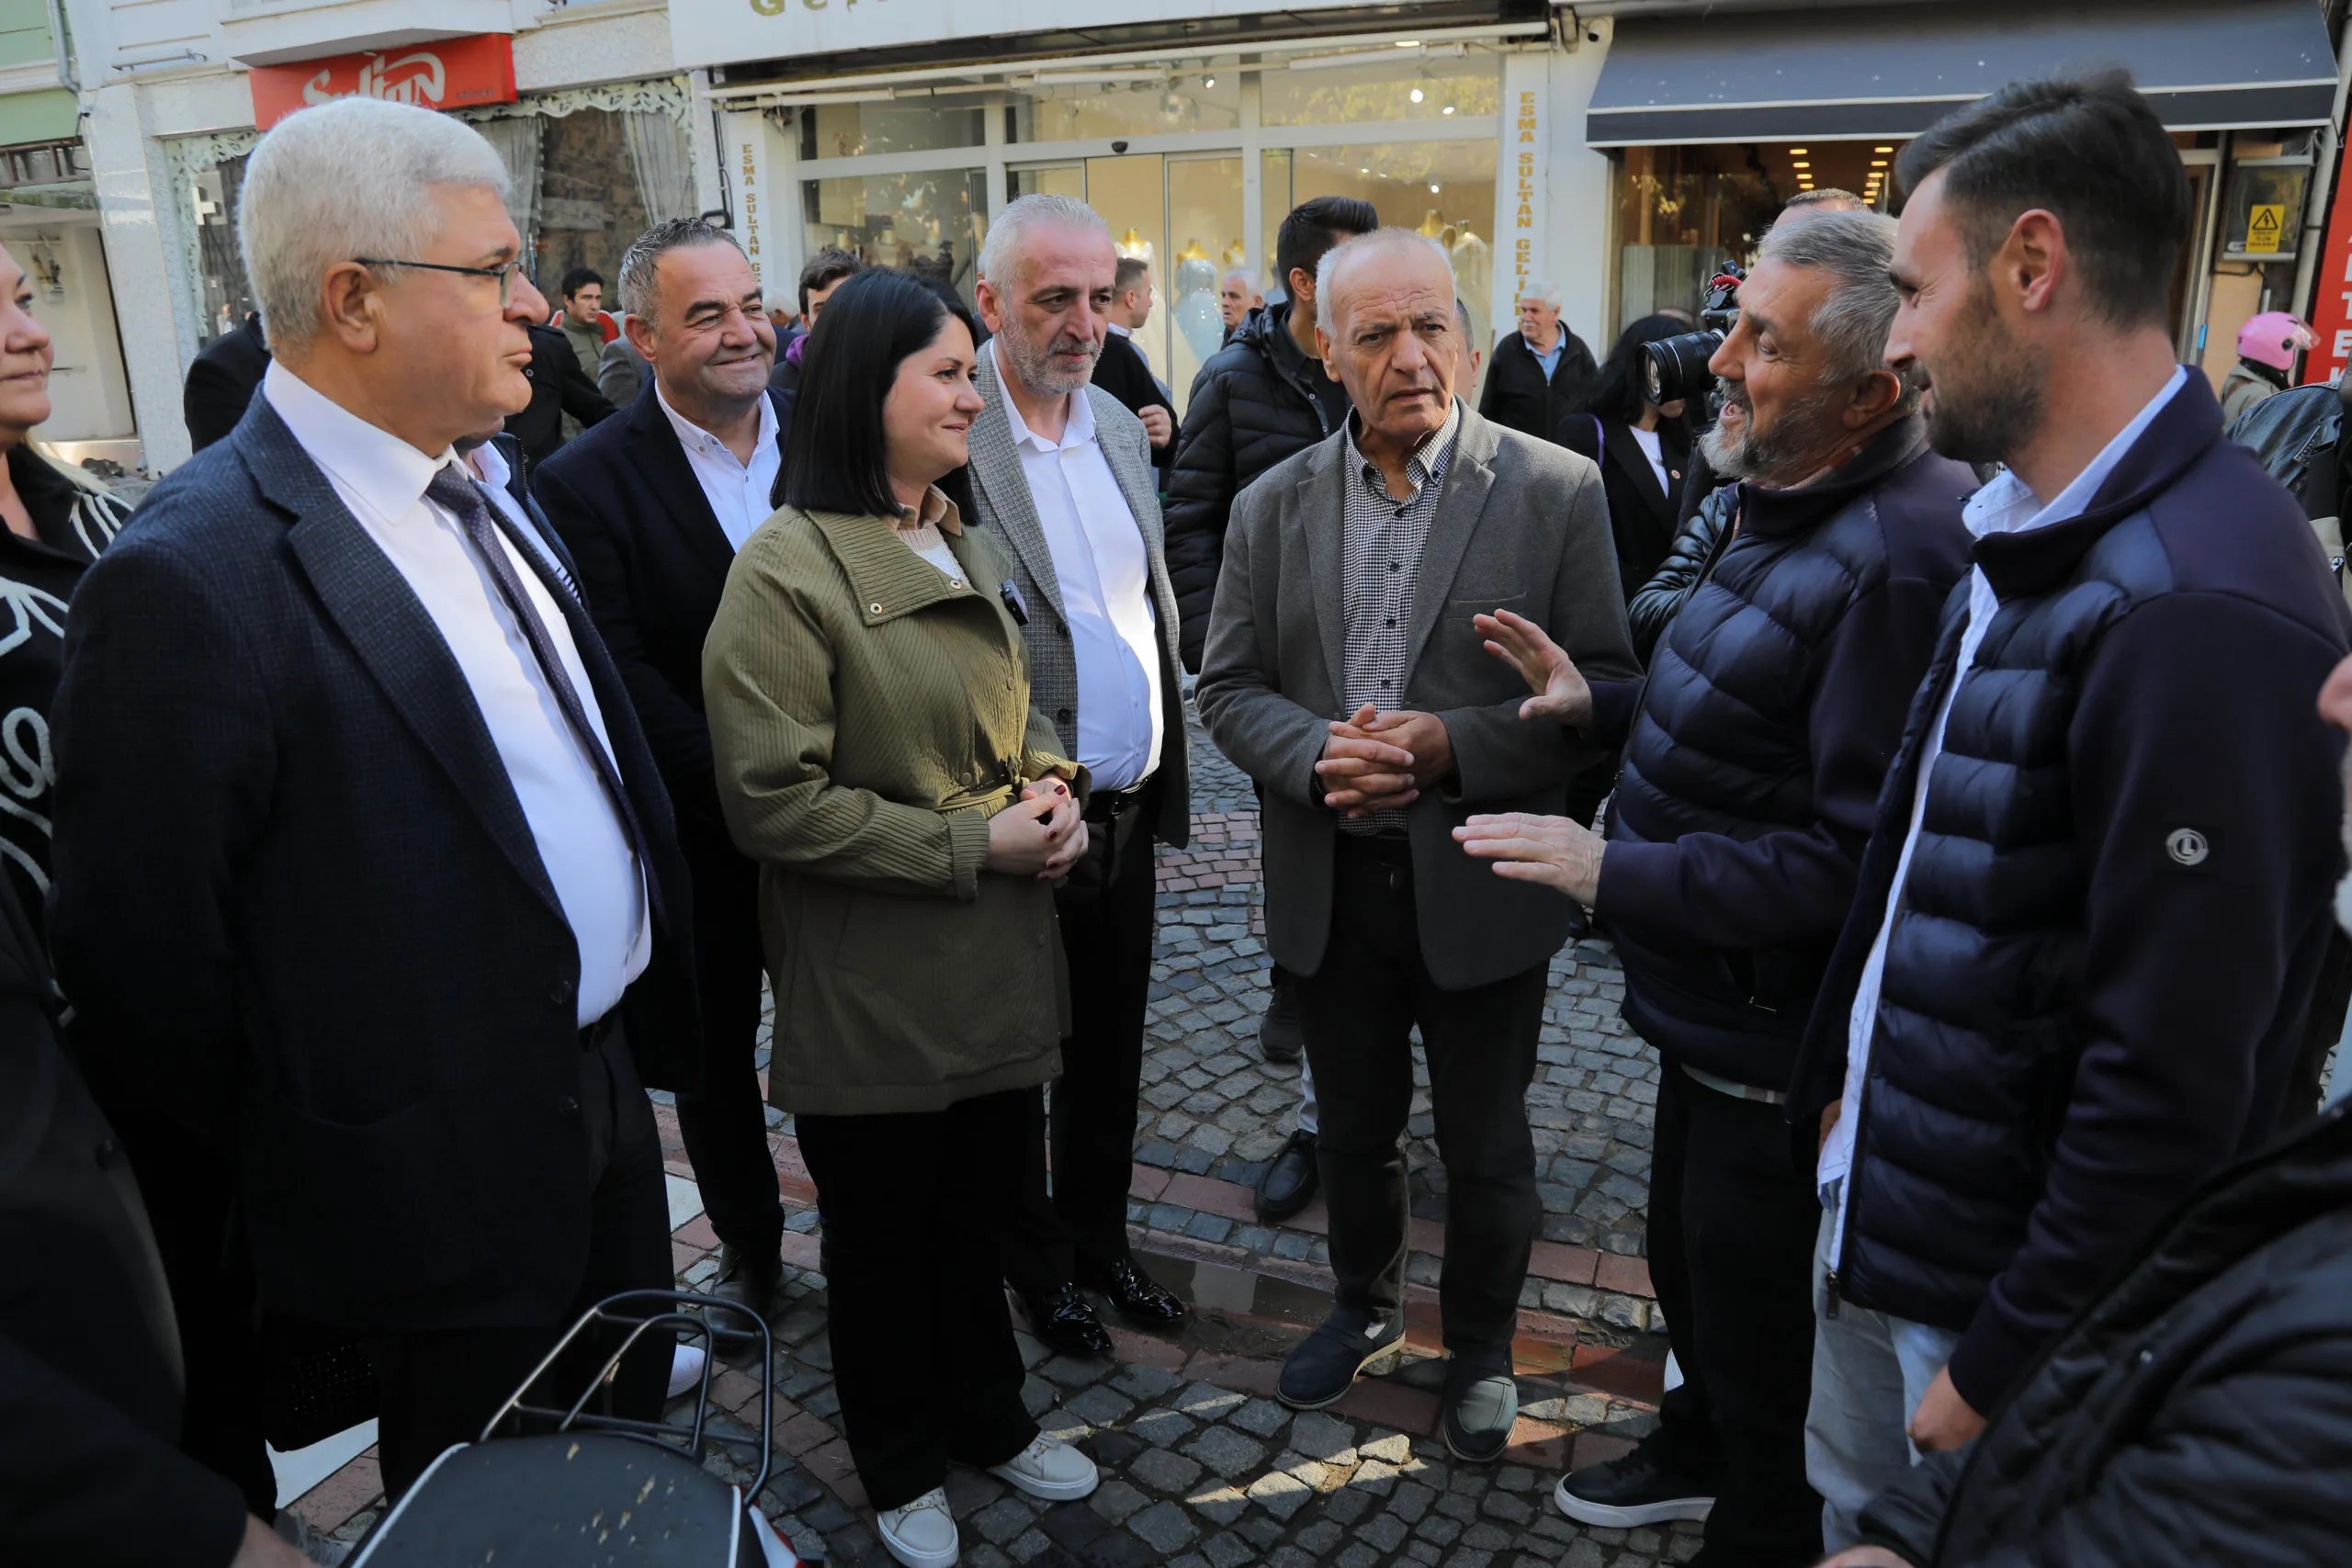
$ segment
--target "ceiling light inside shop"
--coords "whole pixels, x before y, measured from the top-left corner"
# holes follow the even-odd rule
[[[1435,195],[1441,193],[1441,186],[1437,183],[1431,183],[1429,187],[1430,194]]]
[[[1801,171],[1808,170],[1810,166],[1809,162],[1804,161],[1797,161],[1792,163],[1792,167],[1796,170]]]
[[[1883,159],[1875,159],[1871,162],[1870,167],[1873,170],[1883,170],[1887,165],[1887,161]]]
[[[1442,107],[1442,114],[1447,116],[1455,115],[1458,107],[1451,102]]]
[[[1408,96],[1410,102],[1417,104],[1422,103],[1425,98],[1425,91],[1417,85],[1410,90]]]
[[[1395,47],[1401,49],[1411,49],[1420,47],[1420,40],[1413,39],[1396,40]]]
[[[1892,145],[1879,145],[1872,148],[1874,153],[1883,154],[1890,153],[1894,151]]]
[[[1216,78],[1213,75],[1204,77],[1204,85],[1205,89],[1214,89],[1216,85]]]
[[[1792,147],[1787,150],[1791,157],[1802,157],[1807,155],[1809,150],[1804,147]]]

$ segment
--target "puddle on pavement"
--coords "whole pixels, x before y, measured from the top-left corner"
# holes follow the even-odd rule
[[[1323,1321],[1331,1307],[1329,1293],[1308,1286],[1211,1261],[1174,1258],[1162,1256],[1152,1258],[1151,1272],[1192,1306],[1259,1319],[1272,1319],[1310,1328]]]

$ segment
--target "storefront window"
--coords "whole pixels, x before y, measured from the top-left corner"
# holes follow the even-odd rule
[[[800,157],[808,160],[980,146],[984,141],[988,96],[975,93],[933,95],[922,90],[903,98],[865,103],[814,106],[800,111]]]
[[[1333,68],[1268,69],[1261,75],[1261,118],[1263,125],[1352,124],[1383,121],[1439,119],[1496,114],[1499,93],[1498,63],[1492,55],[1469,54],[1458,59],[1431,59]]]
[[[986,186],[983,170],[974,168],[803,181],[804,245],[808,254],[829,244],[851,250],[871,264],[900,266],[945,281],[971,304],[977,258],[985,231]]]
[[[1020,143],[1238,129],[1240,122],[1238,72],[1227,71],[1120,84],[1085,84],[1032,88],[1013,99],[1007,111],[1008,141]]]
[[[198,246],[196,286],[200,295],[199,340],[206,343],[241,325],[247,315],[258,310],[239,254],[235,226],[236,201],[247,157],[241,153],[196,173],[189,195]]]
[[[616,291],[618,264],[627,246],[658,218],[671,216],[682,202],[691,211],[694,192],[680,184],[686,175],[682,132],[663,115],[637,115],[590,108],[540,122],[539,171],[532,239],[540,287],[552,301],[562,274],[575,266],[591,266],[605,278],[608,309],[618,310]],[[665,129],[681,143],[675,155],[660,144]],[[651,203],[639,166],[656,181]],[[669,123],[643,125],[632,138],[631,119]],[[664,171],[674,161],[675,173]]]

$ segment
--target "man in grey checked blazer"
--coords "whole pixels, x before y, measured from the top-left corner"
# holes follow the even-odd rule
[[[1057,894],[1072,1008],[1051,1110],[1052,1183],[1046,1180],[1047,1123],[1042,1092],[1035,1101],[1021,1208],[1004,1223],[1004,1268],[1040,1337],[1069,1353],[1107,1356],[1113,1347],[1080,1285],[1100,1292],[1128,1322],[1160,1329],[1182,1321],[1183,1304],[1137,1268],[1127,1247],[1125,1223],[1155,915],[1154,840],[1181,847],[1188,840],[1189,789],[1174,597],[1166,568],[1156,483],[1143,424],[1114,398],[1089,381],[1103,342],[1117,257],[1105,223],[1088,207],[1068,198],[1028,197],[1013,203],[993,223],[980,260],[979,308],[995,337],[978,358],[984,408],[969,432],[971,514],[1005,543],[1016,565],[1003,591],[1025,625],[1034,705],[1053,722],[1064,752],[1089,768],[1091,850]]]
[[[1517,1304],[1541,1213],[1524,1095],[1534,1071],[1550,958],[1582,923],[1574,905],[1549,888],[1499,878],[1451,838],[1473,812],[1566,809],[1567,783],[1594,760],[1594,747],[1561,726],[1521,721],[1518,673],[1485,650],[1473,615],[1507,607],[1542,623],[1583,668],[1635,677],[1598,469],[1583,457],[1485,421],[1453,396],[1462,361],[1453,281],[1445,255],[1412,231],[1386,228],[1330,252],[1317,278],[1318,335],[1355,411],[1340,432],[1267,471],[1234,504],[1196,696],[1218,748],[1263,786],[1268,941],[1277,964],[1299,977],[1301,1025],[1318,1094],[1318,1162],[1329,1211],[1335,1312],[1287,1360],[1276,1393],[1294,1407],[1317,1408],[1341,1400],[1362,1369],[1394,1355],[1402,1341],[1408,1190],[1401,1141],[1412,1104],[1414,1030],[1428,1061],[1436,1137],[1447,1171],[1446,1245],[1439,1293],[1449,1366],[1442,1408],[1444,1440],[1464,1461],[1493,1461],[1507,1448],[1516,1407],[1511,1359]]]

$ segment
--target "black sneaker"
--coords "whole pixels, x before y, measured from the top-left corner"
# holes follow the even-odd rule
[[[1341,1308],[1336,1311],[1287,1357],[1279,1377],[1276,1394],[1283,1404],[1299,1410],[1321,1409],[1344,1398],[1359,1374],[1399,1352],[1405,1336],[1402,1314],[1376,1320],[1362,1310]]]
[[[1286,1065],[1301,1060],[1304,1045],[1295,992],[1296,981],[1278,967],[1272,971],[1270,1002],[1261,1019],[1259,1039],[1262,1055],[1269,1062]]]
[[[1555,1486],[1555,1504],[1570,1518],[1593,1527],[1632,1529],[1679,1520],[1704,1521],[1713,1506],[1716,1479],[1712,1473],[1694,1472],[1679,1464],[1672,1446],[1653,1436],[1622,1457],[1566,1474]]]

